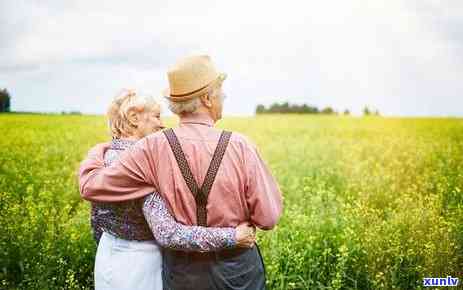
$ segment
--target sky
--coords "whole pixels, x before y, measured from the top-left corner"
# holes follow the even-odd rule
[[[347,109],[358,115],[364,106],[377,109],[385,116],[463,116],[463,0],[405,0],[243,1],[151,1],[84,0],[42,1],[1,0],[0,7],[0,88],[6,87],[12,95],[12,110],[20,111],[104,113],[112,99],[122,88],[134,88],[141,94],[156,96],[163,103],[161,91],[168,85],[166,71],[181,57],[197,54],[209,54],[219,69],[229,75],[223,86],[227,96],[224,107],[225,115],[252,115],[257,104],[269,105],[274,102],[306,103],[321,108],[328,106],[340,111]]]

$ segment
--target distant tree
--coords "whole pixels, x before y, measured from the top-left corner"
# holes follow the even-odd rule
[[[264,105],[260,104],[258,104],[256,108],[256,114],[260,114],[265,113],[266,109]]]
[[[4,89],[0,89],[0,112],[10,112],[10,103],[11,97],[7,89],[6,88]]]
[[[380,113],[378,109],[376,109],[374,113],[375,116],[380,116]]]
[[[289,108],[289,104],[290,103],[286,102],[282,104],[280,108],[280,112],[282,113],[286,113],[290,112]]]
[[[319,109],[316,107],[309,106],[308,111],[308,113],[313,114],[317,114],[319,113]]]
[[[8,94],[6,99],[5,106],[5,110],[6,112],[10,112],[11,110],[11,98],[9,94]]]
[[[328,114],[339,114],[330,107],[325,108],[324,111],[320,111],[317,107],[304,104],[300,105],[296,104],[290,104],[288,101],[283,103],[275,103],[271,104],[268,108],[261,104],[258,104],[255,110],[256,114],[272,113],[286,113],[309,114],[321,114],[319,113]]]
[[[350,111],[347,109],[345,109],[343,113],[343,114],[347,116],[348,115],[350,115]]]
[[[280,105],[278,103],[274,103],[269,107],[268,112],[271,113],[278,113],[279,111]]]
[[[289,106],[288,111],[288,112],[293,113],[302,113],[302,106],[296,105],[297,104],[293,104]]]
[[[61,115],[81,115],[83,114],[79,111],[61,111]]]
[[[371,111],[370,110],[366,105],[363,110],[363,114],[364,116],[368,116],[371,115]]]
[[[303,104],[301,108],[301,113],[310,114],[317,114],[319,113],[319,109],[318,108],[313,106],[309,106],[305,104]]]
[[[309,108],[310,108],[307,104],[303,104],[300,108],[299,106],[300,112],[301,113],[308,113],[310,112]]]
[[[321,114],[325,114],[330,115],[335,113],[333,109],[334,108],[329,107],[324,108],[321,112]]]

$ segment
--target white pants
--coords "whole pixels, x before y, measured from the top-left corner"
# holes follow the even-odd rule
[[[95,267],[95,289],[98,290],[116,289],[121,290],[162,290],[162,258],[160,250],[157,244],[153,241],[131,241],[118,238],[104,232],[99,243],[96,256]]]

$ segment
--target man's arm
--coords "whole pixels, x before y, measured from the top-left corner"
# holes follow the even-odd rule
[[[249,145],[245,153],[245,159],[247,178],[247,188],[246,195],[249,211],[250,209],[250,221],[257,227],[264,230],[272,229],[277,223],[282,213],[282,195],[278,185],[265,163],[261,158],[255,146]]]
[[[151,152],[154,148],[146,137],[131,148],[121,153],[120,159],[108,167],[104,167],[104,153],[109,148],[108,144],[102,144],[98,145],[91,150],[87,158],[81,164],[79,174],[80,193],[83,198],[90,201],[113,202],[131,200],[145,196],[156,190],[154,180],[155,168]]]

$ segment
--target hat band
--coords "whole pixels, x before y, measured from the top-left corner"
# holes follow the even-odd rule
[[[204,86],[196,90],[183,94],[170,94],[170,97],[175,98],[179,98],[184,97],[195,94],[214,84],[216,82],[220,80],[226,79],[225,78],[223,74],[220,74],[217,78],[212,81]]]
[[[170,94],[171,97],[184,97],[189,95],[194,94],[204,89],[214,82],[214,81],[198,89],[191,92],[190,92],[183,94]]]

